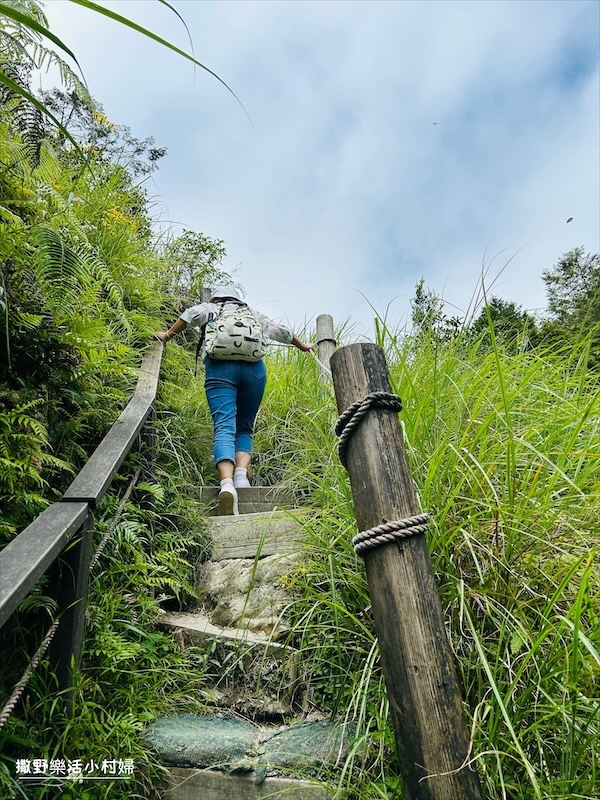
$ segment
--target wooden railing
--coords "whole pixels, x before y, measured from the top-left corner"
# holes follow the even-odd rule
[[[44,592],[56,599],[58,627],[50,645],[49,656],[51,666],[57,677],[59,688],[65,692],[65,703],[69,706],[74,669],[79,665],[84,635],[86,602],[88,591],[94,512],[110,485],[119,468],[139,437],[143,462],[147,473],[153,469],[155,435],[151,425],[155,415],[154,405],[164,344],[157,342],[143,359],[137,384],[133,396],[117,420],[59,501],[52,504],[0,552],[0,628],[4,625],[44,575],[48,575],[48,585]]]

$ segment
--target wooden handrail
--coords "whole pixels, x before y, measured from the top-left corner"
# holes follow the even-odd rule
[[[160,366],[164,347],[163,342],[156,342],[144,357],[140,369],[140,375],[133,396],[117,420],[59,501],[51,505],[0,551],[0,628],[4,625],[42,576],[48,571],[52,573],[49,590],[56,597],[61,625],[50,652],[62,689],[68,689],[72,684],[72,655],[79,662],[82,644],[90,558],[93,514],[148,418],[153,413],[153,403],[157,392]]]
[[[140,370],[140,375],[133,397],[62,497],[62,501],[83,501],[90,505],[91,510],[95,509],[107,490],[113,478],[129,451],[150,413],[157,389],[159,371],[164,345],[158,342],[144,358]]]
[[[28,526],[0,552],[0,628],[4,624],[41,577],[55,560],[76,532],[81,528],[88,514],[88,506],[84,503],[63,504],[58,502],[48,507]]]

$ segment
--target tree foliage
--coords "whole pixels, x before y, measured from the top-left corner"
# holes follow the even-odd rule
[[[189,299],[197,302],[200,297],[202,287],[216,285],[229,279],[228,273],[222,268],[222,263],[226,255],[225,243],[221,240],[215,240],[201,233],[190,230],[184,230],[181,234],[168,243],[162,254],[166,265],[167,288],[176,296]]]
[[[585,249],[581,246],[566,252],[552,268],[545,270],[542,275],[547,290],[549,319],[559,326],[585,332],[600,322],[600,254],[585,253]]]
[[[411,300],[412,335],[415,339],[441,342],[453,339],[460,334],[467,343],[476,338],[484,350],[499,344],[506,352],[516,353],[552,343],[569,342],[574,345],[587,340],[590,349],[589,364],[594,365],[600,363],[600,253],[586,253],[582,246],[564,253],[554,266],[543,271],[542,276],[545,283],[548,302],[546,314],[541,320],[515,302],[494,296],[486,300],[475,319],[467,320],[446,314],[443,298],[426,286],[423,277],[416,283],[414,296]]]
[[[415,285],[415,296],[411,300],[411,317],[413,328],[413,334],[419,339],[444,340],[454,337],[461,328],[462,320],[457,316],[448,317],[444,312],[444,303],[441,297],[432,290],[425,287],[425,281],[422,277]]]
[[[77,91],[65,91],[55,88],[42,94],[46,107],[51,110],[63,127],[79,145],[80,151],[72,150],[70,143],[60,128],[56,131],[47,119],[44,123],[47,137],[55,139],[55,146],[71,152],[71,156],[74,161],[78,159],[85,163],[85,155],[92,151],[95,161],[121,165],[133,179],[152,173],[157,168],[159,160],[166,155],[166,148],[156,146],[153,136],[142,140],[135,137],[128,126],[114,124],[106,116],[101,104],[95,100],[91,106]]]
[[[489,347],[491,343],[490,329],[493,329],[496,340],[504,346],[509,352],[521,352],[535,346],[539,338],[537,323],[532,314],[513,301],[507,301],[497,297],[492,297],[484,306],[477,317],[469,327],[469,334],[474,337],[480,337],[485,345]]]
[[[584,248],[580,246],[565,253],[552,268],[545,270],[542,276],[546,285],[548,301],[548,311],[542,325],[542,335],[545,341],[559,343],[565,341],[575,344],[583,340],[587,340],[589,349],[588,362],[593,367],[600,366],[600,254],[586,253]]]

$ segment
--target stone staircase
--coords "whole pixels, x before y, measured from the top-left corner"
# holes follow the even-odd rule
[[[171,630],[182,646],[191,643],[209,643],[222,667],[213,684],[207,687],[203,697],[214,712],[206,715],[180,715],[156,721],[147,733],[150,742],[170,769],[163,796],[171,800],[252,800],[263,797],[291,800],[324,800],[333,796],[333,791],[314,777],[327,765],[331,769],[344,760],[350,744],[348,729],[314,714],[309,720],[301,712],[307,689],[298,682],[298,654],[283,642],[290,627],[287,612],[290,599],[286,591],[286,577],[302,562],[302,517],[311,511],[298,505],[292,493],[280,487],[252,487],[238,491],[240,515],[229,517],[215,516],[218,487],[201,487],[201,499],[207,506],[206,526],[211,543],[211,557],[199,569],[197,585],[200,607],[193,612],[163,612],[157,623]],[[283,723],[300,710],[299,722]]]

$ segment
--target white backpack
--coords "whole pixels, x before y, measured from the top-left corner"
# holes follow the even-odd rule
[[[245,304],[228,301],[220,305],[219,314],[210,316],[205,328],[204,341],[207,356],[219,360],[234,360],[256,362],[262,359],[265,353],[265,344],[263,338],[262,327],[254,312]]]

